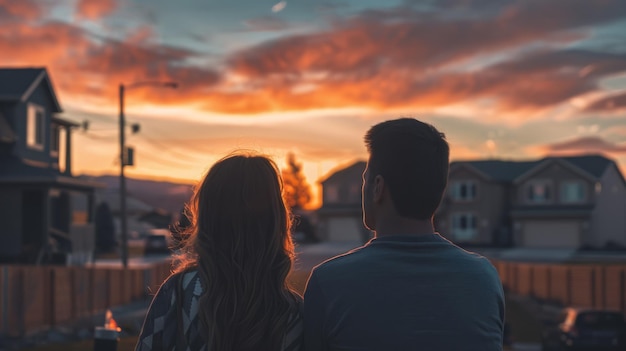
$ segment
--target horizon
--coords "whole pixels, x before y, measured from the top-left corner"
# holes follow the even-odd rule
[[[162,0],[147,3],[134,0],[0,0],[0,67],[45,66],[64,111],[59,117],[77,122],[89,121],[89,130],[73,132],[72,168],[75,174],[115,174],[118,170],[118,85],[148,80],[178,82],[179,88],[141,87],[127,90],[125,98],[127,124],[140,123],[139,133],[127,133],[127,145],[136,148],[136,166],[126,168],[127,176],[197,182],[213,163],[235,149],[251,149],[272,157],[282,170],[289,151],[295,154],[318,202],[317,182],[332,170],[368,158],[362,137],[372,124],[406,115],[430,123],[446,135],[451,147],[451,161],[471,159],[531,159],[585,152],[605,155],[616,161],[622,173],[626,174],[626,49],[626,2],[615,0],[593,3],[586,0],[531,0],[512,2],[485,0],[380,1],[266,2],[247,1],[235,4],[193,0],[178,5]]]

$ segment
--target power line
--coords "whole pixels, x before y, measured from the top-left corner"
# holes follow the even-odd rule
[[[142,134],[143,135],[138,135],[142,139],[161,151],[167,152],[174,156],[178,157],[192,161],[197,161],[197,158],[194,157],[184,153],[174,150],[172,146],[168,146],[154,139],[148,137]]]

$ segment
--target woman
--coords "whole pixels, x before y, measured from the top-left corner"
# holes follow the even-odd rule
[[[188,208],[191,226],[175,273],[164,282],[154,298],[145,320],[136,350],[141,351],[175,350],[237,351],[250,350],[285,351],[300,350],[302,341],[301,297],[287,286],[286,278],[292,266],[294,250],[290,235],[290,216],[282,196],[282,183],[276,165],[267,157],[251,155],[231,155],[217,162],[209,171],[196,191]]]

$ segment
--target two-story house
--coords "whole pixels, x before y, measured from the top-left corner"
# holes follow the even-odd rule
[[[0,235],[2,242],[0,246],[0,262],[43,263],[47,262],[80,263],[88,261],[93,252],[94,232],[92,215],[94,191],[98,184],[72,177],[71,170],[71,131],[77,124],[56,116],[62,111],[46,68],[2,68],[0,73]]]
[[[602,247],[611,243],[626,246],[626,183],[615,162],[601,155],[583,155],[567,157],[551,157],[525,162],[487,160],[452,162],[447,192],[437,217],[436,226],[438,230],[455,242],[479,245],[512,245],[531,248],[561,248]]]
[[[358,161],[348,166],[332,172],[323,180],[320,182],[322,186],[322,206],[317,210],[318,222],[318,226],[317,230],[319,238],[323,240],[338,242],[357,241],[366,242],[371,236],[371,232],[364,227],[362,219],[361,196],[362,175],[366,166],[366,162],[362,161]]]

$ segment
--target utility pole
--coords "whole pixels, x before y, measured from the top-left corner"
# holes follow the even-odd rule
[[[125,126],[124,103],[124,95],[126,89],[149,85],[154,86],[160,86],[175,89],[179,86],[176,82],[166,81],[143,81],[130,84],[126,86],[122,82],[119,86],[119,103],[120,153],[120,214],[121,236],[121,252],[123,268],[126,269],[128,266],[128,239],[127,224],[126,197],[127,193],[126,188],[126,182],[124,170],[128,160],[127,154],[128,155],[125,143]],[[133,130],[134,132],[138,131],[138,127],[133,125]]]
[[[125,135],[124,97],[125,87],[122,83],[119,87],[119,116],[120,138],[120,213],[121,235],[122,244],[121,247],[121,252],[123,268],[126,269],[128,266],[128,243],[127,224],[126,201],[126,182],[124,168],[126,164]]]

